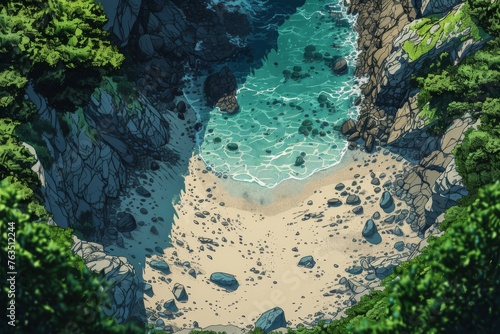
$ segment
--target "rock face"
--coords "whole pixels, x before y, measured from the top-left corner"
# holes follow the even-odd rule
[[[237,88],[236,79],[228,66],[225,66],[217,73],[212,74],[207,77],[204,84],[204,90],[208,103],[213,106],[218,106],[221,111],[225,111],[232,114],[240,109],[236,100],[236,92]]]
[[[233,275],[221,272],[215,272],[217,273],[213,273],[210,277],[210,281],[220,286],[229,288],[238,286],[238,282],[236,279]]]
[[[276,307],[267,311],[261,315],[255,324],[255,327],[261,328],[265,333],[269,333],[271,331],[281,328],[286,327],[286,323],[285,314],[283,310],[278,307]]]
[[[74,236],[74,244],[71,249],[73,253],[81,257],[89,269],[97,273],[104,271],[106,280],[114,283],[108,292],[112,302],[111,308],[104,308],[105,313],[109,316],[116,317],[119,323],[123,323],[132,316],[139,316],[139,308],[137,294],[139,290],[139,283],[135,271],[132,266],[125,257],[118,257],[109,255],[104,252],[103,246],[95,243],[83,241]]]

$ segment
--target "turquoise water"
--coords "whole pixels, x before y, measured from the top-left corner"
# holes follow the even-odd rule
[[[200,120],[208,120],[203,140],[200,140],[199,153],[205,163],[215,171],[240,181],[254,182],[269,189],[290,178],[303,179],[319,171],[337,164],[345,153],[347,144],[338,131],[341,124],[349,117],[355,117],[357,113],[352,101],[360,94],[353,77],[357,52],[356,43],[357,36],[352,27],[355,18],[346,14],[342,6],[325,6],[338,3],[309,0],[279,28],[278,49],[270,52],[263,65],[238,85],[237,99],[240,105],[240,112],[233,115],[222,113],[216,108],[205,113],[200,112]],[[337,77],[326,63],[336,56],[343,56],[348,62],[348,73]],[[305,58],[305,47],[312,44],[328,61]],[[303,78],[285,78],[283,70],[294,71],[294,66],[301,66],[297,74]],[[226,148],[228,143],[238,143],[238,150],[233,151]],[[321,93],[327,100],[321,106],[318,98]],[[238,69],[232,69],[238,78]],[[303,164],[296,158],[300,156],[303,160]],[[298,130],[304,124],[301,134]],[[330,11],[340,10],[340,14]]]

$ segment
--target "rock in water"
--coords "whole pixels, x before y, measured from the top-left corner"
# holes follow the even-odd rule
[[[347,61],[343,58],[335,62],[334,66],[333,67],[333,72],[337,75],[347,74],[348,68]]]
[[[222,111],[235,112],[239,108],[235,97],[237,88],[237,84],[235,76],[231,71],[228,66],[225,66],[220,72],[209,75],[205,81],[204,86],[204,91],[208,102],[212,107],[218,104],[221,110]],[[225,108],[229,107],[229,109]]]
[[[341,133],[348,136],[355,132],[356,130],[356,126],[355,122],[351,119],[349,119],[342,125],[341,129]]]
[[[302,258],[301,258],[298,264],[298,266],[304,267],[307,268],[312,268],[314,267],[316,263],[313,258],[312,256],[306,256]]]
[[[162,261],[155,260],[150,262],[150,267],[157,270],[162,272],[166,274],[168,274],[170,273],[170,269],[168,264],[166,262]]]
[[[383,209],[389,209],[394,203],[392,196],[388,191],[384,191],[384,192],[382,195],[380,202],[380,207]]]
[[[227,149],[231,151],[235,151],[238,150],[238,144],[234,143],[228,143],[226,147],[227,147]]]
[[[373,220],[371,219],[369,219],[365,224],[365,225],[362,231],[362,236],[366,238],[372,237],[377,231],[377,228]]]
[[[180,302],[184,302],[188,300],[188,296],[184,286],[182,284],[178,283],[176,283],[172,291],[176,300]]]
[[[238,285],[238,281],[236,279],[233,275],[221,272],[215,272],[217,273],[213,273],[210,277],[210,281],[220,286],[225,287],[235,287]]]
[[[302,156],[298,156],[296,159],[295,163],[294,165],[298,167],[299,166],[303,165],[305,162],[304,158]]]
[[[286,321],[284,312],[280,307],[276,307],[267,311],[260,316],[255,325],[255,327],[260,327],[266,334],[276,329],[286,327]]]

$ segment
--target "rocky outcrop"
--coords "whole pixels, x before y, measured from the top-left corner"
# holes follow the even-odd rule
[[[210,75],[206,78],[204,85],[204,91],[209,105],[219,107],[221,111],[225,111],[229,113],[233,113],[239,110],[239,107],[236,98],[237,85],[235,77],[227,65],[218,72]]]
[[[127,45],[130,33],[136,21],[142,4],[142,0],[100,0],[103,6],[106,16],[108,17],[108,21],[103,28],[111,32],[115,40],[122,46]]]
[[[114,151],[118,153],[123,161],[128,164],[135,164],[141,156],[147,155],[159,150],[163,146],[167,144],[169,139],[169,125],[163,117],[144,97],[140,96],[134,99],[134,103],[130,104],[125,100],[130,97],[123,96],[117,89],[117,84],[113,82],[110,78],[106,78],[101,88],[91,97],[91,101],[85,114],[88,124],[97,130],[102,140],[110,146]]]
[[[53,214],[54,221],[61,227],[68,227],[79,221],[91,228],[103,228],[107,215],[107,203],[109,199],[118,197],[120,191],[126,180],[126,172],[119,155],[107,144],[101,141],[96,141],[93,132],[86,126],[79,127],[78,124],[85,124],[85,116],[81,113],[75,113],[68,116],[65,121],[68,127],[68,133],[64,135],[60,124],[60,120],[55,110],[47,106],[45,99],[35,93],[32,89],[28,89],[28,95],[35,104],[40,118],[48,122],[54,131],[45,133],[44,138],[48,149],[55,162],[50,166],[44,166],[44,174],[45,184],[42,189],[47,210]]]
[[[418,17],[448,12],[450,10],[455,6],[464,1],[460,0],[415,0],[416,6],[415,6],[418,10]]]
[[[81,257],[88,268],[92,271],[98,273],[103,273],[106,280],[112,283],[112,285],[108,292],[111,302],[111,308],[104,307],[105,314],[116,318],[119,324],[134,316],[140,316],[140,310],[138,298],[139,285],[134,268],[125,257],[120,257],[108,255],[104,250],[102,245],[95,243],[83,241],[74,236],[74,244],[71,249],[73,253]]]

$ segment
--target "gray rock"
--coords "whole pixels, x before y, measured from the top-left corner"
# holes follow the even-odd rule
[[[188,296],[184,286],[182,284],[178,283],[176,283],[173,288],[172,292],[176,300],[180,302],[185,302],[188,300]]]
[[[394,235],[399,236],[403,236],[404,234],[402,230],[401,231],[400,227],[396,226],[393,230]]]
[[[121,232],[128,232],[132,231],[136,229],[137,225],[135,217],[131,214],[127,212],[120,218],[117,224],[117,230]]]
[[[364,229],[363,227],[362,233],[363,237],[367,238],[372,237],[376,232],[377,234],[377,229],[376,225],[372,219],[369,219],[365,224]]]
[[[198,277],[197,276],[196,272],[195,270],[191,268],[188,272],[188,274],[194,278]]]
[[[356,206],[356,207],[352,209],[352,211],[353,213],[358,215],[363,213],[364,212],[363,207],[364,206]]]
[[[151,197],[151,193],[142,186],[140,186],[136,188],[136,192],[140,195],[147,198]]]
[[[329,207],[337,207],[342,205],[342,203],[340,199],[336,198],[332,198],[327,201],[328,208]]]
[[[380,200],[380,207],[385,210],[389,209],[394,203],[392,196],[389,191],[384,191]]]
[[[301,258],[298,264],[298,266],[304,267],[307,268],[312,268],[314,267],[316,263],[313,258],[312,256],[306,256],[302,258]]]
[[[337,75],[339,75],[346,74],[348,70],[348,66],[347,61],[343,58],[337,61],[336,61],[333,67],[333,72]]]
[[[351,195],[353,194],[349,195],[346,201],[346,204],[353,205],[357,205],[361,203],[360,198],[356,195]]]
[[[362,273],[363,269],[361,266],[353,266],[353,267],[346,269],[346,272],[351,273],[349,274],[357,275]]]
[[[394,248],[400,252],[404,250],[404,246],[405,246],[403,241],[399,241],[394,244]]]
[[[281,328],[286,327],[287,323],[286,322],[284,310],[278,307],[276,307],[263,313],[259,318],[255,324],[255,327],[261,328],[265,333],[269,333],[271,331]]]
[[[234,275],[229,274],[221,272],[217,272],[210,275],[210,281],[220,286],[227,288],[234,288],[238,286],[238,282]]]
[[[159,260],[155,260],[150,262],[150,267],[157,270],[162,272],[166,274],[169,274],[170,272],[170,268],[168,264],[164,261]]]

